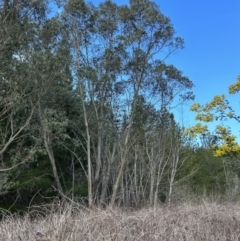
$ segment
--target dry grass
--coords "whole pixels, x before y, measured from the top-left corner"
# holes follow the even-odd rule
[[[124,240],[130,241],[135,240],[143,240],[148,241],[152,240],[169,241],[173,240],[180,241],[199,241],[201,240],[206,241],[210,240],[215,241],[229,241],[240,240],[240,206],[231,204],[227,205],[222,205],[211,203],[204,203],[200,205],[185,204],[181,206],[175,206],[168,208],[160,207],[154,211],[151,207],[133,211],[117,209],[112,210],[108,209],[103,210],[99,209],[88,211],[78,208],[74,208],[58,206],[40,208],[36,208],[22,217],[5,213],[4,217],[0,223],[0,240],[3,241],[63,241],[82,241],[86,240],[91,241],[103,241],[113,240],[117,241]]]

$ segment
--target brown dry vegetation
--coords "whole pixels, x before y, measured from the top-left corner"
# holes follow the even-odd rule
[[[92,241],[105,241],[112,240],[116,241],[125,240],[129,241],[134,240],[144,240],[148,241],[153,240],[169,241],[173,240],[180,241],[186,241],[201,240],[206,241],[210,240],[215,241],[229,241],[240,240],[240,206],[236,204],[227,204],[227,205],[212,203],[197,204],[199,205],[186,204],[179,206],[152,208],[145,208],[138,210],[108,209],[96,209],[91,211],[78,208],[57,206],[38,208],[27,213],[21,217],[17,215],[9,215],[5,213],[3,218],[0,223],[0,241],[19,241],[81,241],[85,240]]]

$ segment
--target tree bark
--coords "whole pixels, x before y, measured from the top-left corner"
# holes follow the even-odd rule
[[[44,141],[44,145],[48,154],[52,168],[53,173],[57,188],[58,192],[62,197],[63,191],[58,174],[56,164],[56,162],[52,148],[52,147],[49,140],[49,136],[46,130],[43,130],[44,134],[43,132]]]

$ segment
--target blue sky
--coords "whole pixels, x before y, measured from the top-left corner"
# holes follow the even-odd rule
[[[215,1],[204,0],[200,1],[180,0],[164,0],[156,2],[158,3],[162,12],[171,18],[173,24],[178,35],[184,38],[185,42],[185,49],[174,54],[168,61],[173,63],[189,77],[195,84],[194,92],[196,96],[195,102],[205,103],[211,100],[214,95],[225,93],[230,101],[235,110],[239,110],[239,95],[229,96],[227,93],[228,86],[232,83],[236,81],[237,76],[240,75],[240,21],[240,1],[236,0],[224,1],[225,0]],[[189,112],[188,108],[185,108],[186,121],[191,125],[194,121],[194,115]],[[232,122],[227,123],[238,133],[239,127]]]
[[[240,116],[239,100],[239,94],[232,96],[228,96],[228,86],[236,81],[239,74],[240,76],[240,0],[222,0],[218,1],[208,0],[159,0],[155,1],[159,6],[162,13],[170,18],[173,24],[178,36],[184,38],[185,42],[185,48],[173,54],[166,62],[172,63],[194,82],[195,86],[193,90],[196,96],[195,101],[203,104],[209,101],[217,94],[225,94],[235,110],[239,110]],[[195,114],[189,111],[189,107],[191,103],[179,109],[179,114],[175,114],[176,118],[186,126],[195,124]],[[235,135],[239,135],[240,125],[233,121],[226,122],[232,129]],[[120,5],[129,3],[127,0],[121,1],[113,1]],[[94,5],[103,1],[93,0]],[[210,129],[214,128],[215,124],[210,124]]]
[[[166,62],[173,64],[194,82],[195,86],[193,90],[196,97],[194,102],[198,102],[203,104],[209,101],[217,94],[225,94],[233,107],[240,116],[239,101],[239,94],[233,96],[229,96],[227,91],[230,84],[235,82],[240,72],[240,0],[222,0],[218,1],[210,0],[159,0],[155,0],[163,14],[170,17],[178,36],[184,38],[185,42],[185,49],[174,53]],[[194,125],[195,114],[189,111],[189,107],[193,102],[179,108],[178,111],[174,111],[176,119],[186,126]],[[239,135],[240,125],[232,121],[226,122],[232,129],[235,135]],[[119,5],[124,4],[128,4],[129,0],[116,1],[112,0]],[[97,4],[103,1],[97,0],[93,0],[89,2]],[[210,124],[210,129],[214,128],[215,124]]]
[[[226,95],[234,109],[240,114],[239,107],[239,94],[232,96],[228,95],[227,91],[230,84],[236,81],[237,76],[240,75],[240,0],[235,0],[225,1],[227,0],[214,1],[204,0],[200,1],[180,0],[164,0],[156,2],[160,5],[161,12],[170,17],[177,32],[185,41],[185,49],[172,56],[168,61],[172,62],[190,78],[195,84],[194,92],[196,96],[195,102],[204,103],[209,101],[217,94],[226,94]],[[190,112],[188,107],[184,107],[184,117],[183,121],[188,125],[194,124],[194,113]],[[228,121],[226,124],[230,126],[234,134],[239,137],[240,123],[239,124],[234,121]],[[211,130],[214,129],[215,123],[209,125]]]

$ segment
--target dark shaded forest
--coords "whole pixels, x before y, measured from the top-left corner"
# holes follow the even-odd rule
[[[176,67],[167,63],[167,58],[176,51],[184,49],[184,40],[176,34],[170,18],[164,15],[156,4],[148,0],[130,0],[128,5],[119,5],[111,1],[105,1],[97,6],[83,0],[54,1],[40,0],[31,1],[21,0],[1,0],[0,6],[0,207],[12,212],[24,209],[35,204],[50,203],[55,197],[92,206],[123,206],[130,207],[155,206],[160,203],[166,204],[177,203],[189,200],[197,200],[202,197],[228,201],[239,200],[239,168],[238,159],[234,156],[214,157],[211,146],[216,143],[216,135],[204,134],[197,140],[185,135],[185,126],[177,122],[174,116],[174,108],[185,103],[192,103],[194,96],[192,89],[195,84]]]

